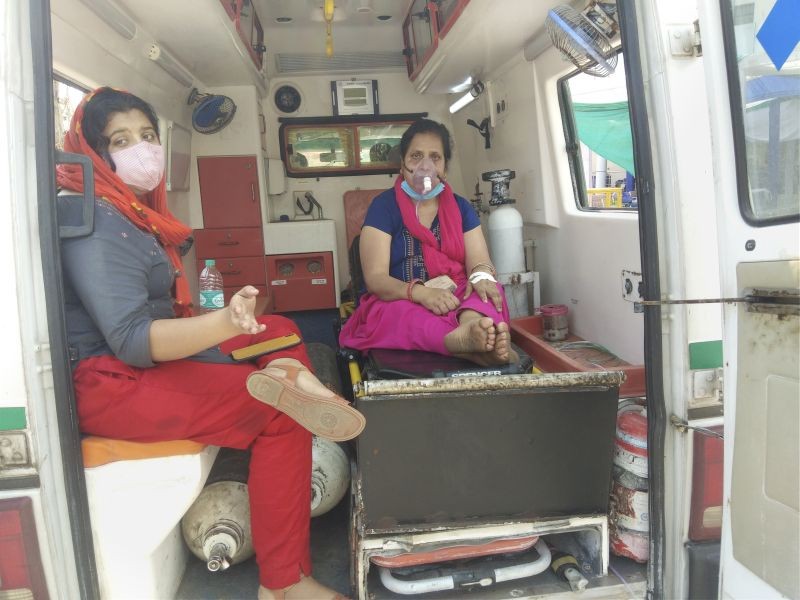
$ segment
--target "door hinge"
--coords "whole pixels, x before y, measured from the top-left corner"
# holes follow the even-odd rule
[[[32,466],[30,462],[31,458],[28,445],[28,441],[25,432],[17,431],[8,431],[4,432],[0,432],[0,471],[16,467]]]
[[[675,57],[697,57],[702,56],[702,47],[699,24],[699,20],[695,20],[692,24],[680,24],[672,25],[667,28],[671,55]]]
[[[695,408],[712,404],[722,401],[723,389],[723,370],[721,367],[712,369],[699,369],[690,371],[692,375],[692,399],[689,406]]]
[[[746,303],[748,312],[756,312],[786,315],[800,315],[800,293],[796,290],[775,290],[753,289],[741,297],[705,299],[655,300],[645,300],[634,303],[634,312],[643,312],[644,308],[650,306],[697,304],[722,303]]]

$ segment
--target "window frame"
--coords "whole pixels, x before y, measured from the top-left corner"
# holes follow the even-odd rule
[[[570,171],[572,187],[577,209],[582,212],[593,213],[599,212],[608,213],[633,213],[638,214],[638,202],[636,207],[594,207],[588,205],[588,194],[584,183],[586,178],[580,150],[580,141],[572,107],[573,102],[568,84],[569,80],[582,73],[581,69],[574,69],[557,80],[557,93],[564,136],[565,145]],[[617,53],[622,54],[622,47],[616,49]],[[630,116],[630,100],[628,96],[629,114]]]
[[[741,80],[739,74],[734,27],[734,17],[732,4],[730,0],[720,0],[720,11],[722,26],[723,48],[726,66],[730,105],[730,114],[731,118],[739,211],[744,221],[749,225],[755,227],[763,227],[800,221],[800,210],[794,214],[775,217],[758,217],[753,211],[748,168],[747,144],[745,137],[745,127]]]
[[[398,165],[372,167],[361,166],[359,158],[362,149],[358,132],[359,127],[404,124],[409,126],[417,119],[427,117],[428,112],[385,115],[358,115],[327,117],[305,117],[299,118],[281,117],[277,120],[281,123],[278,131],[279,139],[280,156],[285,168],[287,177],[297,178],[314,177],[331,177],[392,174],[398,171]],[[353,142],[349,166],[338,168],[325,168],[311,167],[299,169],[291,164],[289,158],[291,154],[288,141],[289,132],[299,129],[312,127],[341,129],[348,132]]]

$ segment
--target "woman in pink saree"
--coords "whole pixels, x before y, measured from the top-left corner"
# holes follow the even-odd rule
[[[377,348],[420,350],[461,357],[482,365],[497,365],[515,361],[518,357],[511,347],[508,324],[509,314],[501,284],[497,283],[478,215],[466,199],[454,194],[446,179],[447,166],[452,154],[449,132],[442,124],[421,118],[411,125],[400,140],[401,169],[393,187],[377,196],[370,206],[360,235],[360,256],[367,293],[340,333],[340,345],[358,350]]]

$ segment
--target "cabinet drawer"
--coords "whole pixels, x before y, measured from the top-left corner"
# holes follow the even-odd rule
[[[222,275],[224,286],[241,288],[245,285],[252,285],[257,286],[266,284],[265,262],[263,255],[252,257],[236,257],[217,259],[216,266]],[[199,276],[204,266],[204,260],[197,260],[197,271]]]
[[[196,254],[197,258],[211,258],[216,259],[226,257],[257,256],[264,254],[263,236],[261,227],[253,227],[251,228],[207,229],[199,229],[194,231]]]

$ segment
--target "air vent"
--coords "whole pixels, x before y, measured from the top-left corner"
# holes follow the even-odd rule
[[[276,58],[278,73],[301,73],[343,71],[347,72],[362,71],[378,71],[405,68],[405,59],[400,51],[385,51],[381,52],[361,53],[339,53],[330,58],[322,54],[299,54],[279,53]]]

